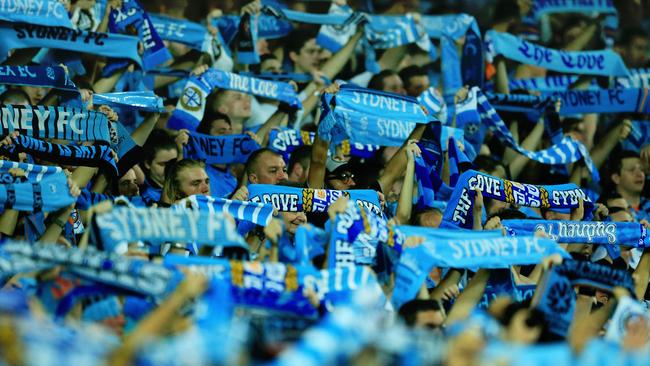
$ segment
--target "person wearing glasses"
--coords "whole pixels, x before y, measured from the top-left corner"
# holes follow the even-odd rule
[[[351,169],[351,165],[346,161],[336,159],[331,157],[328,157],[326,165],[326,184],[327,188],[341,190],[346,190],[351,189],[356,186],[354,179],[355,177]]]

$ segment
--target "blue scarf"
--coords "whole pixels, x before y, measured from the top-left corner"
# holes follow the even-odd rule
[[[447,106],[442,96],[435,87],[431,87],[423,92],[417,99],[420,104],[427,108],[429,114],[440,120],[442,124],[446,124],[448,119]]]
[[[578,90],[547,92],[542,94],[542,96],[554,99],[562,99],[561,115],[572,115],[584,113],[631,113],[650,114],[650,103],[648,103],[648,89],[600,89],[596,90]]]
[[[98,240],[102,241],[103,247],[108,249],[116,247],[120,242],[131,242],[140,240],[154,242],[179,242],[184,243],[192,241],[196,242],[200,245],[208,245],[235,246],[243,248],[249,247],[236,232],[234,224],[230,221],[220,212],[210,213],[191,210],[179,210],[163,208],[128,208],[124,207],[115,209],[106,213],[98,214],[94,222],[97,228]]]
[[[39,2],[23,2],[16,0],[10,0],[0,3],[0,20],[15,23],[21,22],[24,23],[71,28],[74,28],[66,10],[61,2],[57,0],[43,0]]]
[[[597,168],[591,159],[588,151],[585,146],[569,137],[565,137],[554,145],[545,150],[533,152],[521,148],[516,142],[505,124],[480,90],[476,87],[471,89],[466,100],[459,107],[457,113],[457,124],[459,128],[464,127],[467,140],[473,143],[475,151],[479,150],[488,127],[500,141],[532,160],[545,164],[554,165],[565,165],[583,159],[592,176],[592,180],[596,183],[600,180]]]
[[[315,14],[296,11],[286,8],[282,8],[266,5],[262,8],[262,12],[276,17],[282,19],[294,22],[324,25],[322,24],[337,25],[339,26],[347,24],[351,21],[351,13],[346,12],[323,14]]]
[[[526,27],[527,33],[529,32],[531,37],[537,37],[538,30],[537,25],[543,17],[551,14],[562,13],[580,13],[590,15],[597,13],[606,15],[603,23],[604,27],[604,34],[608,48],[613,45],[615,33],[619,26],[618,13],[611,0],[597,1],[561,0],[563,1],[534,1],[532,8],[528,14],[521,20]]]
[[[483,48],[480,31],[475,18],[467,14],[459,14],[457,15],[429,16],[422,16],[421,21],[427,34],[433,38],[440,39],[441,57],[441,68],[443,76],[444,94],[445,101],[451,105],[456,91],[464,85],[477,86],[483,86]],[[462,60],[458,53],[455,42],[465,36]]]
[[[50,243],[46,244],[33,244],[22,242],[10,242],[0,246],[0,257],[5,260],[18,261],[29,264],[34,268],[49,268],[57,266],[62,266],[70,273],[87,280],[134,292],[146,296],[153,296],[160,299],[164,298],[176,285],[180,279],[180,273],[168,269],[163,266],[146,261],[98,251],[91,248],[84,250],[76,248],[67,248]],[[16,274],[19,268],[12,268],[2,267],[0,276]],[[23,271],[29,271],[28,267],[23,267]]]
[[[611,291],[616,286],[625,287],[634,295],[634,282],[630,274],[626,270],[615,269],[610,266],[602,265],[586,261],[564,261],[561,265],[553,267],[550,271],[546,272],[539,285],[533,300],[533,305],[544,314],[550,332],[560,336],[566,336],[573,317],[575,307],[576,295],[573,288],[577,285],[585,285],[599,288],[606,291]]]
[[[644,248],[648,240],[647,235],[647,229],[642,225],[638,223],[614,222],[587,222],[565,221],[533,220],[504,220],[502,223],[510,235],[514,236],[523,235],[531,235],[538,231],[544,232],[552,239],[562,243],[582,243],[615,245],[623,245]]]
[[[203,160],[208,164],[222,164],[245,163],[250,155],[261,147],[248,134],[214,136],[191,132],[189,141],[184,150],[184,155],[188,158]]]
[[[70,78],[63,67],[57,66],[0,66],[0,84],[35,86],[58,89],[78,93],[77,87]]]
[[[45,47],[70,51],[88,53],[106,57],[128,59],[140,66],[141,60],[137,50],[138,38],[130,36],[108,33],[74,30],[61,27],[52,27],[19,23],[9,24],[0,24],[0,39],[4,39],[0,46],[0,61],[4,61],[7,57],[8,51],[12,49],[35,48]]]
[[[240,20],[238,33],[235,39],[235,43],[234,47],[237,51],[237,63],[248,65],[253,64],[258,64],[260,61],[260,56],[257,50],[257,39],[258,35],[257,24],[257,15],[244,14]]]
[[[110,145],[111,149],[117,153],[118,157],[117,167],[118,169],[118,175],[120,177],[141,160],[142,148],[138,145],[135,142],[125,127],[119,122],[111,122],[111,138]]]
[[[584,200],[585,219],[589,220],[594,204],[586,193],[574,184],[567,184],[547,186],[539,186],[500,179],[474,170],[469,170],[461,175],[457,184],[454,188],[453,193],[443,217],[443,223],[453,227],[472,228],[473,220],[472,210],[474,204],[475,188],[480,189],[484,197],[522,206],[556,209],[576,208],[579,204],[579,198]]]
[[[330,225],[330,235],[328,255],[328,265],[330,268],[341,267],[352,267],[356,265],[365,265],[372,264],[376,252],[377,242],[381,233],[382,228],[385,236],[387,232],[385,220],[372,214],[364,208],[359,207],[355,202],[348,202],[346,209],[343,213],[338,214],[335,219]]]
[[[349,84],[343,84],[338,93],[332,96],[326,93],[322,96],[321,115],[318,133],[321,139],[337,144],[346,139],[350,139],[352,143],[372,144],[383,146],[400,146],[409,135],[417,123],[428,123],[431,119],[424,112],[415,98],[353,86]],[[335,106],[330,108],[330,102]]]
[[[289,260],[293,263],[305,265],[309,264],[314,257],[325,254],[325,249],[328,239],[328,235],[326,231],[311,224],[306,224],[298,226],[294,237],[295,249],[295,256]]]
[[[283,37],[290,33],[293,29],[291,23],[285,19],[281,19],[272,15],[260,15],[258,18],[258,35],[260,38],[271,39],[275,39]],[[241,17],[234,15],[225,15],[213,20],[213,26],[217,27],[225,42],[224,44],[229,44],[233,40],[237,33]]]
[[[181,19],[172,18],[161,14],[150,14],[150,18],[159,36],[164,40],[185,44],[196,50],[207,52],[212,49],[212,38],[208,32],[206,27],[200,24]]]
[[[237,73],[240,75],[258,78],[267,80],[280,81],[288,82],[288,81],[292,80],[298,83],[307,83],[313,80],[312,74],[306,73],[296,73],[284,72],[280,73],[270,72],[242,72]],[[331,84],[331,80],[323,76],[320,77],[325,79],[324,80],[327,85]]]
[[[321,26],[316,38],[317,44],[334,53],[338,52],[348,41],[356,31],[357,22],[353,21],[348,21],[354,13],[351,7],[347,5],[341,6],[335,3],[331,3],[329,10],[328,15],[336,15],[347,16],[345,23],[337,24],[324,24]]]
[[[618,77],[614,78],[614,87],[619,88],[646,88],[650,87],[650,69],[643,68],[641,69],[629,69],[629,75],[625,77]]]
[[[317,315],[316,309],[312,306],[303,294],[305,288],[313,288],[315,278],[319,275],[313,268],[307,267],[288,265],[281,263],[244,262],[202,257],[187,257],[175,255],[168,255],[163,258],[166,267],[186,267],[191,270],[204,273],[213,279],[222,281],[228,285],[234,302],[242,306],[292,313],[300,316],[313,317]]]
[[[396,272],[395,289],[393,293],[393,303],[397,307],[415,297],[420,286],[431,269],[435,266],[454,268],[506,268],[513,265],[536,264],[545,257],[556,252],[566,258],[570,257],[557,243],[551,240],[532,237],[524,237],[514,238],[500,237],[499,231],[474,233],[465,231],[448,231],[438,234],[435,229],[415,228],[409,228],[407,236],[422,236],[426,241],[417,247],[404,248]]]
[[[125,108],[137,111],[148,112],[165,112],[166,110],[163,103],[163,99],[150,91],[131,91],[127,92],[123,92],[103,93],[93,94],[93,105],[107,105],[113,107]]]
[[[44,106],[3,105],[0,109],[0,135],[7,135],[16,130],[22,135],[40,138],[47,138],[77,141],[110,141],[107,117],[102,113],[75,108],[64,107]]]
[[[176,205],[180,207],[186,207],[209,213],[222,212],[231,214],[235,219],[251,222],[258,225],[265,226],[269,224],[273,216],[274,208],[272,205],[244,201],[240,201],[201,195],[193,195],[178,202]]]
[[[112,8],[109,18],[109,28],[112,33],[128,33],[129,28],[133,27],[137,30],[137,34],[143,46],[144,52],[142,62],[144,70],[150,70],[172,59],[172,55],[167,49],[158,34],[148,14],[137,0],[124,0],[120,9]]]
[[[326,212],[328,207],[337,200],[340,196],[347,196],[357,204],[372,211],[375,215],[381,215],[382,212],[378,198],[377,192],[373,190],[340,190],[318,189],[289,187],[283,186],[263,184],[252,184],[248,186],[249,194],[249,200],[255,202],[272,203],[277,210],[285,212]]]
[[[194,131],[204,116],[206,98],[215,88],[233,90],[287,103],[296,108],[302,108],[302,105],[293,87],[287,83],[270,81],[231,73],[214,69],[210,69],[199,76],[193,76],[189,78],[182,95],[179,99],[177,106],[168,123],[168,127],[174,129],[186,128]]]
[[[55,161],[62,165],[99,167],[108,174],[117,175],[118,171],[111,149],[108,145],[96,145],[90,146],[54,144],[22,135],[20,135],[13,139],[14,144],[5,148],[9,153],[24,152],[30,155],[49,161]]]
[[[380,327],[384,313],[378,304],[382,299],[381,290],[375,286],[368,285],[360,287],[354,291],[347,292],[340,300],[338,306],[319,323],[306,331],[299,340],[280,354],[273,364],[275,366],[286,366],[302,364],[309,365],[325,364],[350,363],[376,335],[382,334]],[[359,322],[355,314],[364,314],[364,319],[363,327]],[[342,343],[346,347],[341,347]]]
[[[509,90],[528,90],[551,91],[562,91],[566,90],[574,83],[578,80],[578,76],[568,75],[547,75],[549,76],[535,78],[523,79],[513,79],[509,80]]]
[[[620,56],[612,50],[590,51],[560,51],[544,47],[528,42],[510,34],[493,31],[488,31],[486,35],[489,44],[488,48],[495,54],[500,54],[507,58],[526,64],[536,65],[550,70],[572,74],[578,74],[612,76],[627,76],[628,72]]]
[[[46,166],[16,162],[2,159],[0,162],[0,184],[21,183],[23,179],[19,178],[14,178],[12,174],[8,171],[12,169],[20,169],[24,171],[25,175],[24,179],[29,182],[40,182],[41,180],[49,178],[62,172],[62,168],[58,166]]]
[[[281,154],[286,161],[289,161],[291,154],[296,147],[307,145],[312,145],[315,137],[315,132],[301,131],[288,128],[272,129],[269,135],[269,148]],[[345,155],[349,154],[361,158],[371,158],[381,147],[377,145],[360,144],[358,143],[351,144],[348,139],[341,142],[342,153]]]
[[[30,183],[31,182],[0,185],[0,201],[4,206],[5,209],[11,209],[19,211],[38,212],[51,212],[75,203],[76,199],[70,194],[66,175],[62,171],[38,182]]]

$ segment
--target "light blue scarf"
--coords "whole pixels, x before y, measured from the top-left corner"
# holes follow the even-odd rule
[[[146,112],[165,112],[166,110],[163,103],[163,99],[150,91],[131,91],[127,92],[101,93],[93,94],[93,104],[98,105],[107,105],[113,107],[117,107]]]
[[[316,43],[334,53],[338,52],[348,41],[352,35],[356,32],[357,22],[351,21],[347,21],[354,13],[351,7],[347,5],[342,6],[332,2],[329,9],[328,15],[338,15],[347,16],[345,23],[337,24],[324,24],[321,26],[316,38]]]
[[[539,186],[500,179],[474,170],[468,170],[460,176],[457,184],[454,188],[452,196],[443,216],[443,224],[453,227],[472,228],[473,222],[472,212],[476,188],[481,190],[483,197],[521,206],[536,207],[555,209],[577,208],[581,198],[584,204],[585,219],[590,219],[594,204],[584,191],[573,184],[567,184],[547,186]]]
[[[185,155],[189,158],[203,160],[209,164],[222,164],[245,163],[250,155],[261,147],[248,134],[214,136],[191,132],[189,142],[184,148]]]
[[[353,86],[349,84],[343,84],[338,93],[332,96],[326,93],[322,96],[321,113],[321,119],[318,132],[320,138],[336,145],[347,138],[353,143],[371,144],[383,146],[400,146],[409,135],[417,123],[427,123],[433,118],[426,115],[415,98]]]
[[[208,213],[191,210],[179,210],[163,208],[128,208],[124,207],[115,209],[106,213],[98,214],[95,221],[98,231],[99,237],[105,249],[114,248],[121,242],[145,241],[158,242],[196,242],[200,245],[206,245],[235,246],[243,248],[249,248],[243,240],[236,232],[235,225],[220,212]]]
[[[20,183],[20,179],[14,177],[9,171],[12,169],[21,169],[25,174],[25,179],[29,182],[39,182],[44,179],[48,178],[63,172],[62,168],[58,166],[45,166],[33,164],[22,163],[6,160],[0,160],[0,184]]]
[[[283,37],[290,33],[294,29],[288,20],[272,15],[260,15],[258,18],[258,35],[260,38],[271,39],[275,39]],[[218,18],[213,18],[213,26],[218,27],[220,33],[223,37],[225,43],[221,44],[229,44],[234,38],[237,33],[241,18],[240,16],[234,15],[225,15]]]
[[[51,26],[58,26],[72,29],[73,26],[66,10],[61,2],[57,0],[47,0],[26,2],[18,0],[7,0],[0,3],[0,20],[10,22],[17,23],[21,22],[24,23]]]
[[[0,135],[7,135],[15,131],[23,135],[39,138],[48,138],[75,141],[110,141],[107,117],[102,113],[75,108],[46,106],[1,105],[0,110]]]
[[[219,37],[215,40],[208,32],[207,28],[200,24],[181,19],[172,18],[161,14],[150,14],[150,17],[157,32],[162,39],[187,45],[196,50],[204,52],[213,52],[213,41],[218,42]]]
[[[71,195],[66,176],[62,171],[38,182],[29,183],[4,184],[0,185],[0,204],[4,205],[4,209],[11,209],[19,211],[38,212],[51,212],[70,205],[76,203],[76,198]]]
[[[572,74],[578,74],[612,76],[628,76],[628,71],[620,56],[612,50],[590,51],[560,51],[540,46],[521,39],[511,34],[492,31],[488,31],[486,35],[489,44],[488,50],[495,54],[499,54],[509,59],[523,63],[542,67],[550,70]]]
[[[533,220],[505,220],[501,222],[511,236],[525,235],[531,235],[538,231],[545,233],[552,239],[562,243],[582,243],[616,245],[623,245],[644,248],[647,244],[648,240],[647,235],[647,229],[642,225],[638,223],[616,222],[587,222],[565,221]]]
[[[7,57],[9,50],[13,49],[36,48],[46,47],[53,49],[59,49],[76,52],[88,53],[111,58],[129,59],[141,67],[141,59],[137,51],[139,39],[136,37],[117,34],[75,30],[59,27],[51,27],[40,25],[34,25],[18,23],[5,23],[0,25],[0,39],[4,39],[0,46],[0,61],[4,61]]]
[[[255,202],[271,203],[277,210],[287,212],[326,212],[328,207],[337,200],[340,196],[348,196],[350,200],[363,207],[368,209],[376,215],[381,215],[382,211],[378,198],[377,192],[373,190],[340,190],[318,189],[289,187],[283,186],[263,184],[252,184],[248,186],[249,194],[249,200]]]
[[[58,89],[78,93],[77,87],[70,78],[63,67],[59,66],[0,66],[0,84],[35,86]]]
[[[477,232],[445,230],[413,227],[405,227],[405,233],[407,237],[424,237],[424,241],[420,246],[404,248],[396,273],[395,289],[393,295],[393,303],[397,307],[415,297],[420,286],[424,281],[426,276],[434,266],[453,268],[506,268],[513,265],[534,264],[539,262],[545,257],[556,252],[566,258],[570,256],[557,243],[551,240],[532,237],[524,237],[512,238],[502,237],[498,230]],[[402,231],[402,226],[397,228]]]
[[[629,76],[623,77],[618,77],[614,78],[614,87],[619,88],[650,88],[650,69],[644,68],[642,69],[629,69]]]
[[[179,272],[170,270],[161,265],[138,259],[98,251],[93,248],[82,250],[75,248],[68,248],[50,243],[44,244],[33,244],[22,242],[10,242],[0,247],[0,258],[11,261],[22,261],[36,268],[49,268],[57,266],[62,266],[70,273],[83,279],[131,291],[146,296],[153,296],[161,300],[174,289],[181,277]],[[2,267],[0,271],[0,276],[16,274],[16,268],[10,268]]]
[[[178,202],[175,206],[190,208],[204,212],[211,213],[221,212],[228,213],[237,219],[251,222],[258,225],[265,226],[269,224],[274,214],[274,207],[269,204],[256,203],[247,201],[240,201],[201,195],[192,195]]]

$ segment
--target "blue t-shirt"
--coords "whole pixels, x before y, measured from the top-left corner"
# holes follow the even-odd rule
[[[234,192],[237,187],[237,179],[231,174],[229,169],[223,170],[217,168],[212,165],[206,165],[205,169],[210,179],[211,196],[222,198],[226,198],[232,193]]]
[[[141,196],[146,205],[149,206],[159,202],[162,194],[162,188],[159,188],[147,179],[145,179],[144,183],[140,188]]]

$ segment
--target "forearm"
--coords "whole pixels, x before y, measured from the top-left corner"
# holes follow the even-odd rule
[[[590,153],[592,160],[597,168],[600,168],[617,145],[619,142],[619,138],[621,130],[623,127],[622,123],[617,126],[609,131],[599,144],[592,149]]]
[[[478,303],[483,295],[490,273],[488,269],[480,269],[474,276],[463,291],[459,295],[454,305],[451,309],[445,324],[452,324],[457,321],[467,318],[471,312]]]
[[[414,167],[415,163],[412,159],[408,159],[406,170],[402,187],[399,198],[396,215],[397,222],[402,225],[408,224],[411,216],[413,200],[414,178]]]
[[[643,299],[647,289],[650,278],[650,249],[646,248],[643,253],[635,271],[634,270],[635,286],[635,294],[638,299]]]
[[[10,237],[14,235],[14,233],[18,219],[19,215],[19,211],[11,209],[5,210],[0,218],[0,233]]]
[[[495,78],[495,92],[497,93],[510,94],[509,85],[509,80],[507,72],[507,68],[506,63],[504,58],[498,55],[495,60],[496,71]]]
[[[321,71],[325,74],[327,78],[334,79],[343,68],[352,55],[357,43],[361,38],[363,34],[363,30],[358,30],[350,39],[343,48],[342,48],[329,59],[323,66]]]
[[[262,140],[262,146],[266,146],[268,144],[269,134],[272,129],[280,126],[284,124],[285,125],[288,118],[287,113],[278,109],[260,128],[256,133]]]
[[[108,77],[97,80],[93,85],[93,89],[95,93],[104,93],[111,92],[115,87],[115,86],[124,73],[126,69],[123,69],[116,72]]]
[[[391,188],[395,181],[402,175],[402,168],[407,164],[404,152],[406,146],[410,140],[420,140],[426,128],[427,124],[417,124],[416,126],[409,136],[405,141],[400,149],[391,159],[387,164],[382,174],[379,178],[379,183],[383,192],[384,191]]]
[[[562,49],[565,51],[580,51],[584,49],[589,43],[594,36],[599,26],[595,23],[591,23],[593,24],[588,25],[586,29],[582,32],[566,46]]]
[[[327,152],[329,148],[329,142],[323,140],[316,134],[312,147],[311,160],[308,178],[308,184],[309,188],[319,189],[324,188],[326,168]]]
[[[405,56],[408,50],[407,45],[400,46],[388,49],[383,53],[378,62],[380,66],[381,70],[396,70],[401,62]]]
[[[453,285],[458,284],[462,275],[462,272],[456,269],[450,269],[445,277],[440,282],[432,291],[430,295],[431,299],[438,300],[438,301],[442,300],[443,295],[446,288]]]
[[[150,134],[153,130],[155,128],[156,124],[160,117],[160,113],[154,113],[147,116],[143,123],[134,130],[131,136],[135,143],[140,146],[143,146]]]
[[[56,243],[57,240],[62,233],[66,223],[72,211],[73,206],[69,206],[54,212],[51,212],[47,217],[46,221],[48,224],[44,234],[39,238],[38,242],[45,243]]]

